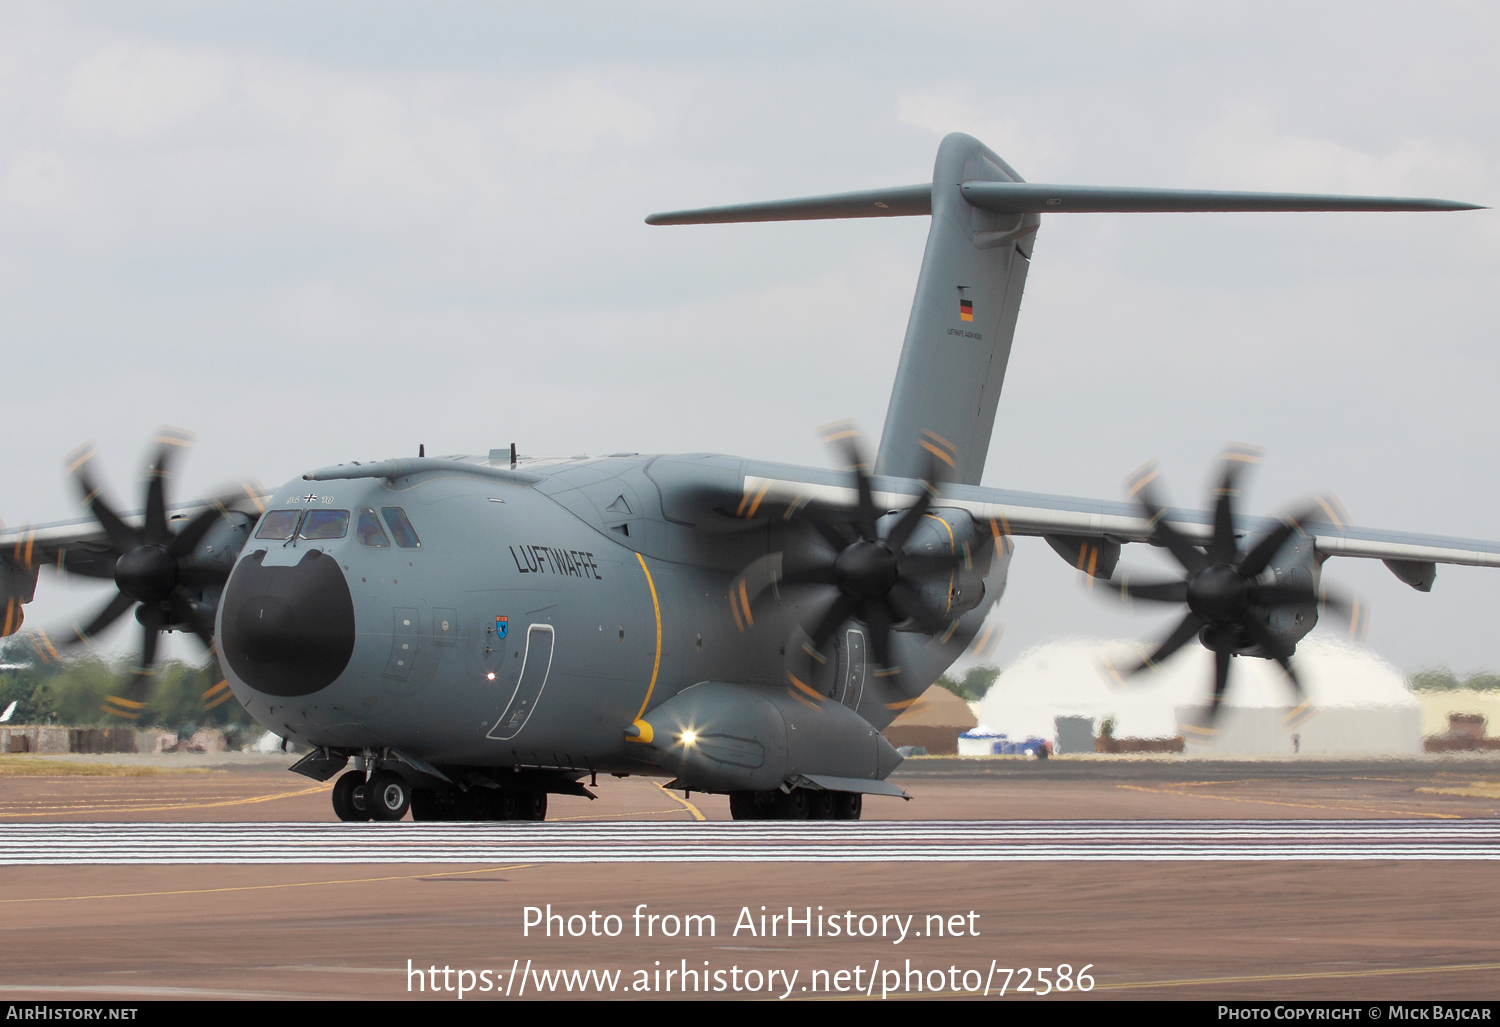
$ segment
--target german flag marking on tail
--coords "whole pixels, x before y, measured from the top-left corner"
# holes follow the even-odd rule
[[[965,322],[971,322],[974,320],[973,311],[973,301],[966,299],[960,299],[960,319]]]

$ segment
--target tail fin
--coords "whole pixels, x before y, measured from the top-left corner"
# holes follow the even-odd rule
[[[925,475],[930,453],[937,461],[940,480],[977,485],[983,472],[1040,213],[1240,211],[1421,211],[1478,209],[1474,205],[1434,199],[1026,184],[1008,164],[974,138],[956,132],[942,139],[931,184],[650,215],[647,224],[667,225],[894,216],[932,214],[932,223],[875,467],[876,474],[914,478]]]
[[[931,193],[932,223],[875,466],[876,474],[916,478],[924,473],[930,452],[937,458],[939,479],[977,485],[983,472],[1040,216],[1034,213],[995,213],[970,204],[960,189],[962,182],[1022,182],[1011,166],[970,136],[955,133],[945,137],[938,150]]]

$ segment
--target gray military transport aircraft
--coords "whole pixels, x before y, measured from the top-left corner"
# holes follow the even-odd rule
[[[868,472],[850,428],[827,431],[849,469],[835,472],[710,454],[553,459],[519,458],[514,446],[479,456],[401,458],[316,469],[273,491],[169,506],[164,485],[187,437],[167,430],[159,437],[141,513],[120,515],[101,495],[85,449],[69,460],[90,519],[0,533],[5,635],[17,632],[41,567],[113,581],[119,593],[88,623],[61,634],[30,633],[38,657],[51,660],[134,610],[144,632],[139,684],[105,708],[128,720],[139,712],[161,630],[186,630],[217,650],[225,680],[204,701],[236,697],[264,727],[310,750],[292,769],[335,784],[332,805],[342,820],[542,819],[549,794],[587,794],[599,774],[657,776],[684,790],[728,794],[735,819],[859,818],[864,795],[903,795],[885,779],[902,759],[879,732],[967,649],[1005,589],[1012,535],[1040,536],[1076,568],[1136,599],[1184,604],[1182,622],[1131,674],[1197,639],[1217,655],[1208,718],[1218,709],[1235,655],[1275,659],[1298,692],[1291,654],[1330,603],[1318,584],[1327,557],[1381,558],[1410,587],[1430,590],[1438,563],[1500,566],[1500,544],[1355,528],[1326,500],[1281,520],[1235,514],[1237,472],[1254,454],[1231,449],[1209,510],[1162,509],[1149,470],[1135,478],[1130,502],[1095,501],[979,487],[1040,215],[1081,212],[1300,211],[1452,211],[1474,206],[1439,200],[1029,184],[978,140],[956,133],[941,141],[931,184],[655,215],[649,225],[931,215],[930,232],[879,450]],[[1184,569],[1183,580],[1136,583],[1114,575],[1124,543],[1164,546]]]

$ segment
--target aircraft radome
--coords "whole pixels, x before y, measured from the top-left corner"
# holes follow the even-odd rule
[[[1217,654],[1215,687],[1199,728],[1210,726],[1235,656],[1271,657],[1293,674],[1293,650],[1329,605],[1318,584],[1323,560],[1335,556],[1383,559],[1408,586],[1428,591],[1438,562],[1500,567],[1500,544],[1353,528],[1332,503],[1316,503],[1285,521],[1237,515],[1233,505],[1237,470],[1255,457],[1244,449],[1229,452],[1211,510],[1161,509],[1148,471],[1138,477],[1130,503],[1088,500],[979,488],[1041,214],[1182,211],[1453,211],[1473,206],[1442,200],[1033,185],[975,139],[954,133],[940,143],[931,184],[649,216],[650,225],[930,215],[931,229],[879,448],[868,471],[851,429],[828,430],[849,470],[831,471],[706,454],[526,460],[512,449],[474,456],[400,458],[316,469],[274,490],[169,506],[164,486],[187,437],[167,430],[159,438],[141,514],[118,514],[96,487],[87,450],[69,460],[91,520],[0,534],[5,635],[18,631],[41,566],[115,582],[118,594],[91,621],[68,632],[30,633],[38,657],[52,659],[134,610],[144,632],[138,685],[106,707],[126,720],[139,712],[161,630],[184,630],[217,647],[224,685],[264,727],[310,750],[293,769],[321,781],[340,773],[332,806],[346,820],[541,819],[550,794],[585,794],[600,774],[657,776],[688,790],[728,794],[735,818],[859,818],[863,795],[902,795],[885,780],[901,758],[879,732],[965,651],[1004,592],[1013,535],[1042,536],[1074,566],[1136,598],[1185,604],[1183,620],[1146,662],[1159,661],[1195,638]],[[1163,545],[1184,569],[1183,580],[1143,583],[1112,579],[1124,543]]]

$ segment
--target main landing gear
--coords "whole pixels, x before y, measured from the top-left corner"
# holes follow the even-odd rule
[[[736,792],[730,794],[730,809],[734,820],[859,820],[862,812],[862,795],[858,793],[795,788],[788,792],[778,791],[760,792]]]
[[[543,821],[547,811],[547,793],[541,791],[474,787],[464,791],[457,789],[414,789],[402,775],[390,770],[380,770],[366,778],[364,771],[352,770],[339,777],[332,791],[332,803],[335,814],[341,821],[400,821],[410,811],[415,821],[493,821],[508,820]]]
[[[420,789],[414,795],[411,806],[413,819],[419,821],[497,821],[506,820],[543,821],[547,811],[547,793],[542,791],[514,789],[473,787],[465,791],[450,789],[439,791]]]

